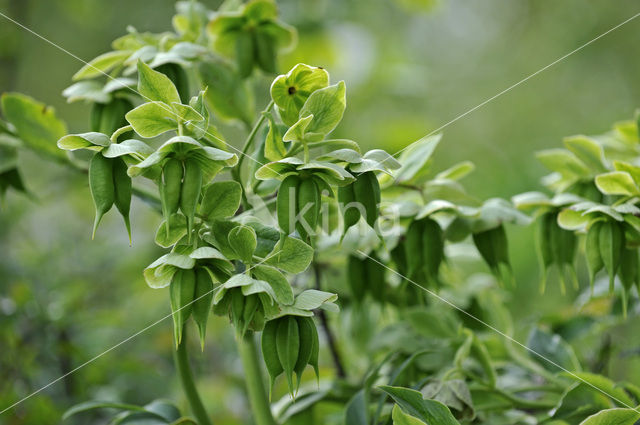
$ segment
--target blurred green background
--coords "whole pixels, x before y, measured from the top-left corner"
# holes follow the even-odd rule
[[[639,5],[631,0],[612,1],[498,0],[471,2],[463,0],[279,0],[282,18],[299,29],[299,46],[280,61],[283,72],[299,61],[328,68],[334,81],[345,79],[348,89],[348,109],[335,136],[354,139],[364,147],[396,151],[639,12]],[[130,249],[118,215],[107,215],[95,241],[89,239],[93,214],[86,181],[65,169],[30,154],[22,154],[19,161],[29,189],[37,195],[34,201],[9,192],[0,214],[0,410],[169,313],[167,294],[147,288],[140,271],[161,252],[152,242],[159,217],[135,200],[133,213],[134,245]],[[468,158],[476,163],[477,171],[464,182],[477,197],[509,197],[522,191],[542,189],[538,181],[545,172],[532,155],[536,150],[559,146],[563,135],[604,133],[614,121],[630,118],[640,103],[640,55],[636,54],[640,20],[631,22],[444,129],[444,138],[436,155],[437,169]],[[171,360],[171,320],[166,320],[0,417],[0,424],[55,424],[68,406],[90,398],[117,399],[143,404],[157,397],[182,398],[177,385],[166,385],[174,375]],[[127,24],[148,32],[169,29],[174,7],[172,0],[136,1],[110,0],[0,0],[0,11],[86,61],[107,50],[111,40],[125,32]],[[61,93],[82,63],[0,16],[0,92],[19,91],[55,107],[72,132],[86,131],[89,107],[80,103],[67,104]],[[206,352],[196,354],[202,391],[222,423],[245,423],[247,416],[241,385],[241,370],[225,320],[212,317]],[[518,284],[510,305],[517,318],[535,318],[573,303],[575,294],[560,295],[553,285],[544,297],[537,294],[538,274],[530,229],[510,228],[511,252]],[[630,379],[640,371],[636,362],[622,361],[611,374]],[[625,331],[610,336],[624,348],[634,348]],[[218,4],[204,1],[212,9]]]

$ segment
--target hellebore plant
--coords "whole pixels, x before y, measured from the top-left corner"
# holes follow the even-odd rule
[[[442,135],[424,137],[395,156],[378,149],[365,152],[352,140],[331,137],[343,116],[347,102],[346,82],[332,83],[325,68],[300,64],[277,76],[278,53],[295,43],[296,31],[279,20],[274,1],[256,0],[214,12],[195,2],[178,2],[172,32],[142,34],[133,29],[112,43],[113,50],[95,58],[73,76],[74,84],[62,92],[70,102],[83,101],[92,105],[89,131],[70,135],[51,109],[23,95],[7,93],[2,96],[0,191],[26,191],[15,161],[18,149],[29,149],[87,174],[95,209],[94,238],[104,215],[116,207],[131,239],[130,204],[135,195],[163,216],[154,241],[168,251],[142,271],[149,287],[166,291],[171,305],[178,372],[194,419],[189,419],[169,402],[157,401],[142,407],[89,401],[68,410],[66,417],[94,408],[113,407],[121,410],[113,423],[214,423],[196,388],[187,353],[187,327],[194,322],[204,351],[209,314],[227,317],[234,330],[255,424],[295,423],[398,424],[634,424],[639,418],[640,388],[629,382],[617,383],[587,370],[557,327],[535,326],[526,345],[532,357],[513,341],[514,328],[503,298],[516,279],[510,265],[506,226],[536,224],[544,291],[549,269],[555,269],[564,292],[566,278],[581,289],[575,260],[583,239],[593,297],[608,297],[597,275],[604,270],[608,292],[621,300],[606,315],[626,317],[633,287],[639,287],[640,197],[639,139],[637,121],[622,122],[605,136],[566,138],[564,148],[539,152],[538,159],[553,172],[543,180],[551,193],[529,192],[506,199],[477,200],[459,182],[475,168],[468,160],[436,172],[432,155]],[[215,124],[221,119],[241,123],[248,131],[241,149],[228,142]],[[272,79],[269,104],[256,117],[250,79]],[[332,382],[320,368],[325,351],[331,352],[336,376]],[[315,405],[338,403],[340,415],[313,416]],[[277,404],[270,403],[279,383],[285,382],[289,394]],[[302,376],[308,365],[314,370],[317,381],[307,385]],[[468,270],[481,257],[491,274]],[[343,274],[339,285],[322,277]],[[156,186],[153,191],[138,183],[144,179]],[[475,261],[464,254],[476,247]]]

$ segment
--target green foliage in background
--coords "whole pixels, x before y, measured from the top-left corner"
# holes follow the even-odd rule
[[[397,152],[369,149],[348,137],[348,126],[341,124],[353,108],[345,81],[333,82],[326,68],[299,63],[280,70],[281,56],[294,47],[297,30],[282,21],[273,0],[252,0],[247,3],[227,1],[216,12],[197,2],[177,2],[172,32],[140,32],[132,27],[103,53],[78,70],[63,93],[69,102],[80,102],[90,109],[88,126],[73,134],[52,108],[21,93],[2,94],[0,132],[0,194],[26,194],[28,210],[42,208],[24,181],[34,171],[20,165],[18,155],[34,153],[89,185],[59,197],[86,213],[89,196],[95,211],[92,238],[103,240],[113,235],[98,230],[114,209],[124,220],[123,239],[94,253],[74,253],[70,239],[55,235],[72,270],[83,270],[87,280],[113,284],[117,277],[100,275],[90,264],[108,268],[126,262],[128,276],[141,275],[150,288],[133,298],[125,286],[117,291],[87,285],[76,294],[64,286],[69,276],[63,266],[54,280],[40,277],[45,268],[59,266],[45,255],[0,301],[7,323],[1,335],[8,348],[0,360],[10,379],[0,389],[8,423],[177,423],[336,424],[635,424],[639,419],[640,390],[635,376],[614,376],[607,371],[615,348],[606,336],[627,326],[637,316],[640,173],[638,120],[619,122],[605,135],[567,137],[563,148],[538,151],[538,161],[552,172],[541,180],[546,189],[503,198],[484,198],[461,182],[477,167],[467,159],[448,166],[434,156],[444,136],[439,133],[424,137]],[[122,325],[134,331],[163,316],[163,310],[144,311],[151,297],[168,300],[174,329],[153,330],[162,343],[143,350],[153,361],[117,367],[119,383],[97,363],[85,366],[98,371],[75,382],[74,366],[88,357],[74,352],[83,344],[98,354],[118,341],[98,336],[84,343],[75,333],[77,312],[104,293],[114,298],[102,314],[123,311]],[[574,304],[532,321],[519,315],[521,277],[512,260],[512,232],[535,226],[543,301],[555,287]],[[52,338],[60,370],[47,370],[21,354],[23,342],[34,333],[38,339]],[[66,306],[43,313],[29,306],[29,300],[58,289],[69,292]],[[63,375],[64,396],[46,392],[20,401],[41,386]],[[127,242],[146,251],[150,265],[121,253]],[[217,361],[202,362],[208,351],[242,370],[229,373]],[[136,329],[126,317],[134,312],[146,319]],[[433,7],[433,3],[401,2],[407,8]],[[250,413],[243,418],[233,403],[248,404]],[[53,330],[44,337],[30,328]],[[135,378],[138,391],[124,390]],[[168,354],[173,353],[175,369],[168,364]]]

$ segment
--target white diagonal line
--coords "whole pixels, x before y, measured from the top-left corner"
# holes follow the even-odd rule
[[[631,17],[585,43],[540,69],[508,87],[465,112],[452,119],[446,123],[421,138],[425,138],[435,134],[464,117],[468,115],[506,93],[562,61],[603,37],[616,30],[640,16],[640,12]],[[414,144],[413,143],[406,146],[393,154],[392,156],[396,156]]]
[[[92,65],[66,49],[24,25],[1,12],[0,15],[1,16],[23,29],[63,52],[95,70],[110,79],[119,83],[121,87],[129,90],[137,94],[147,101],[151,102],[153,100],[143,95],[138,91],[126,85],[115,78]],[[204,131],[205,134],[223,143],[237,152],[241,155],[249,158],[260,165],[265,165],[247,153],[244,153],[232,145],[212,134],[207,131],[207,129],[201,128],[195,125],[197,129]],[[170,109],[160,105],[164,110],[178,118],[181,118],[177,113]],[[278,175],[281,174],[274,170]]]
[[[112,351],[162,322],[178,312],[194,303],[200,299],[210,294],[219,288],[218,285],[211,290],[198,297],[176,310],[138,331],[104,351],[81,364],[70,371],[52,381],[26,396],[3,409],[0,413],[1,415],[60,381],[65,378],[97,360]],[[249,271],[281,252],[277,251],[245,270],[245,272]]]
[[[424,287],[374,258],[360,250],[357,250],[358,253],[372,260],[383,267],[428,293],[430,295],[488,328],[508,340],[514,343],[540,358],[571,376],[577,380],[591,387],[614,400],[620,404],[639,413],[639,408],[630,406],[620,400],[614,396],[588,382],[572,372],[536,351],[518,341],[486,322],[463,309],[429,289]]]

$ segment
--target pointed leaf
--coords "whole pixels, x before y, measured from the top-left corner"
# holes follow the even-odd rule
[[[138,91],[146,101],[158,101],[170,105],[174,103],[181,103],[178,92],[174,84],[166,75],[151,68],[143,62],[139,60],[137,65],[138,73]]]

